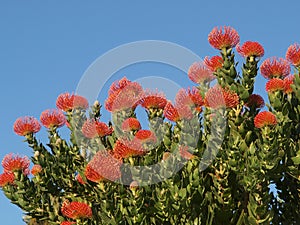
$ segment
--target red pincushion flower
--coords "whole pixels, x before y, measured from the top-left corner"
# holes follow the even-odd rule
[[[244,105],[250,108],[253,107],[256,109],[260,109],[264,107],[265,103],[264,104],[264,100],[260,95],[254,94],[250,95],[250,96],[246,104]]]
[[[204,103],[204,105],[210,108],[216,109],[224,107],[231,108],[232,108],[236,107],[239,103],[239,97],[235,92],[228,89],[224,89],[218,86],[214,86],[208,90],[205,96]]]
[[[23,171],[23,173],[27,174],[28,173],[28,169],[30,164],[30,161],[27,156],[21,157],[17,155],[14,155],[11,153],[6,155],[5,156],[2,161],[2,165],[5,171],[6,172]]]
[[[92,218],[92,211],[91,207],[87,204],[82,202],[75,202],[75,201],[70,203],[69,201],[64,201],[66,202],[63,202],[61,209],[62,214],[67,217],[73,219],[77,219]]]
[[[154,93],[149,91],[146,91],[144,95],[141,98],[139,104],[143,107],[149,110],[149,109],[153,108],[158,109],[164,109],[164,108],[167,103],[167,101],[164,94],[162,93],[157,93],[159,92]]]
[[[276,125],[277,123],[277,121],[275,115],[273,113],[266,111],[262,111],[264,112],[261,112],[257,115],[255,116],[254,120],[254,124],[256,128],[260,128],[271,125]]]
[[[294,82],[294,77],[295,79],[294,75],[290,75],[290,76],[285,77],[283,81],[284,83],[284,93],[288,94],[293,92],[293,89],[291,88],[291,84],[295,83]]]
[[[85,183],[85,182],[81,175],[79,174],[76,175],[76,179],[80,184],[84,185]],[[92,177],[91,175],[90,173],[90,177]],[[92,178],[92,179],[93,179],[94,178]]]
[[[76,222],[68,221],[64,221],[59,224],[61,225],[71,225],[76,224]]]
[[[276,59],[278,58],[274,57],[272,58],[267,59],[261,64],[260,71],[261,69],[261,74],[267,79],[276,78],[274,77],[281,78],[288,76],[290,73],[290,65],[287,60],[286,60],[282,58]]]
[[[195,156],[188,151],[189,147],[187,146],[180,146],[179,148],[179,152],[181,157],[187,160],[193,159]]]
[[[89,138],[102,137],[112,134],[113,130],[114,129],[110,127],[103,122],[101,122],[94,120],[89,120],[85,121],[82,127],[82,132],[85,137]]]
[[[214,56],[210,58],[208,56],[204,58],[204,62],[207,67],[212,71],[215,72],[220,68],[222,68],[224,61],[222,57],[220,56]]]
[[[255,57],[263,57],[264,55],[264,50],[263,46],[259,43],[257,42],[247,41],[241,46],[237,46],[237,51],[241,56],[246,57],[254,56]]]
[[[192,89],[188,88],[190,89],[187,90],[189,98],[191,99],[194,105],[196,110],[200,112],[202,111],[202,110],[201,106],[202,107],[204,103],[204,101],[199,90],[195,87],[192,87]]]
[[[271,92],[279,91],[284,90],[284,81],[282,79],[276,78],[272,78],[274,79],[270,79],[266,84],[266,90],[268,93]]]
[[[295,66],[297,67],[300,66],[300,45],[297,43],[294,44],[290,46],[289,47],[286,53],[286,59],[290,62]]]
[[[179,114],[180,118],[190,119],[194,116],[192,110],[194,110],[194,109],[199,112],[203,109],[201,107],[203,104],[203,100],[201,95],[198,89],[194,87],[191,89],[180,89],[176,95],[175,100],[175,107],[177,110]]]
[[[93,182],[98,183],[103,180],[103,177],[98,173],[96,171],[92,166],[88,164],[86,167],[85,171],[85,175],[87,179]]]
[[[221,28],[216,27],[210,32],[208,36],[208,40],[211,46],[215,48],[220,50],[224,48],[230,48],[234,47],[239,43],[240,39],[239,35],[236,30],[231,27],[227,26],[223,26],[225,27],[219,27]]]
[[[71,111],[78,108],[83,109],[87,109],[89,106],[87,99],[81,96],[68,93],[64,93],[59,95],[56,101],[56,104],[57,108],[61,110],[66,112]]]
[[[105,102],[105,107],[108,111],[113,112],[115,112],[128,109],[135,109],[138,104],[142,94],[143,94],[143,90],[140,84],[126,80],[126,82],[121,82],[122,85],[115,85],[113,84],[110,89],[108,98]]]
[[[114,148],[113,153],[116,158],[121,158],[119,159],[126,158],[133,156],[141,156],[146,154],[147,152],[142,146],[141,142],[135,141],[131,141],[124,139],[120,140],[117,140],[115,145]]]
[[[38,120],[33,117],[31,117],[25,116],[27,117],[22,117],[17,119],[14,124],[13,127],[15,133],[21,136],[24,136],[28,134],[36,133],[41,130],[41,126],[38,121]]]
[[[122,163],[119,159],[114,158],[111,151],[105,151],[99,150],[94,156],[87,166],[85,175],[87,179],[92,180],[90,181],[98,182],[104,179],[114,181],[120,178],[121,176],[121,169]]]
[[[150,142],[155,143],[157,139],[156,138],[155,134],[152,131],[148,130],[140,130],[135,134],[134,141],[138,141],[142,143]]]
[[[119,92],[121,90],[130,83],[133,83],[125,77],[123,77],[123,78],[112,83],[108,92],[109,95],[115,93],[115,92]]]
[[[39,165],[37,164],[33,166],[31,170],[31,174],[35,176],[42,171],[42,167]]]
[[[127,118],[127,119],[123,121],[122,126],[121,126],[123,131],[134,131],[139,130],[141,129],[141,125],[139,121],[137,120],[139,119],[133,118]]]
[[[5,172],[1,174],[0,175],[0,187],[3,187],[9,184],[13,184],[13,183],[15,179],[14,173],[10,172]]]
[[[203,84],[201,83],[209,82],[215,79],[216,78],[213,74],[213,71],[207,67],[204,63],[200,62],[194,62],[190,67],[188,71],[188,75],[189,79],[198,84]]]
[[[180,120],[180,116],[177,110],[172,104],[171,102],[168,102],[165,107],[163,113],[165,117],[171,121],[176,122]]]
[[[61,127],[66,123],[66,119],[64,113],[63,115],[62,111],[54,109],[49,109],[51,110],[46,110],[41,113],[40,118],[41,123],[47,128],[51,128],[56,127],[56,128]]]

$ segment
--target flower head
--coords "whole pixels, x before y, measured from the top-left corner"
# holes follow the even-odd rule
[[[282,78],[288,76],[290,73],[290,65],[286,59],[280,58],[273,57],[273,58],[266,59],[261,65],[260,70],[261,70],[261,74],[267,79],[275,78]]]
[[[116,141],[113,151],[114,156],[119,159],[126,158],[133,156],[141,156],[146,154],[147,152],[143,147],[141,142],[136,141],[134,140],[132,141],[124,139],[121,139]]]
[[[213,71],[203,63],[201,62],[194,62],[190,67],[188,71],[188,75],[189,79],[198,84],[203,84],[201,83],[209,82],[215,79],[216,78],[213,74]]]
[[[31,174],[35,176],[42,171],[42,169],[41,165],[36,164],[36,165],[33,166],[31,170]]]
[[[142,89],[141,85],[136,82],[132,82],[128,80],[124,77],[121,81],[113,83],[109,91],[109,95],[106,101],[105,102],[105,107],[108,111],[113,112],[121,111],[132,108],[130,109],[135,109],[143,93],[143,89]]]
[[[210,32],[208,36],[208,40],[211,46],[217,49],[230,48],[234,47],[239,43],[240,39],[239,35],[236,30],[231,27],[227,26],[223,26],[225,27],[219,27],[221,28],[216,27]]]
[[[51,128],[55,127],[57,128],[62,126],[66,123],[66,119],[64,113],[63,115],[62,111],[54,109],[50,109],[52,110],[46,110],[41,113],[40,118],[41,123],[47,128]]]
[[[277,121],[275,115],[272,113],[267,111],[263,111],[256,115],[254,119],[254,124],[256,128],[260,128],[271,125],[276,125],[277,123]]]
[[[68,93],[64,93],[59,95],[56,101],[56,104],[57,108],[63,111],[68,112],[78,108],[83,109],[87,109],[89,106],[87,99],[81,96]]]
[[[300,45],[297,43],[294,44],[290,46],[289,47],[286,53],[286,59],[290,62],[295,66],[297,67],[300,66]]]
[[[293,92],[293,88],[292,90],[291,85],[292,84],[294,83],[294,79],[295,79],[294,75],[290,75],[286,77],[285,77],[283,81],[284,85],[284,93],[288,94]]]
[[[141,129],[141,125],[138,119],[131,117],[132,118],[128,118],[123,121],[122,126],[121,126],[123,131],[134,131],[139,130]]]
[[[122,163],[119,159],[114,158],[111,151],[105,151],[99,150],[88,164],[86,168],[85,174],[86,178],[94,182],[98,182],[104,179],[114,181],[120,178],[121,176],[121,169]]]
[[[264,104],[264,100],[260,95],[254,94],[250,95],[250,96],[246,104],[244,105],[250,108],[252,107],[256,109],[260,109],[264,107],[265,103]]]
[[[220,68],[222,68],[224,61],[222,57],[220,56],[214,56],[210,58],[207,55],[204,59],[204,63],[211,71],[215,72]]]
[[[237,51],[241,56],[246,57],[254,56],[255,57],[263,57],[264,55],[264,50],[263,46],[259,43],[257,42],[247,41],[241,46],[238,45],[236,49],[237,49]]]
[[[216,109],[224,107],[228,108],[232,108],[236,107],[239,103],[239,96],[233,91],[228,89],[224,89],[219,86],[214,86],[208,90],[205,96],[204,103],[204,105],[210,108]]]
[[[85,183],[85,182],[82,176],[78,173],[76,176],[76,180],[81,184],[84,185]],[[101,179],[94,179],[98,181],[97,182]],[[91,178],[92,180],[93,182],[93,178]],[[91,174],[90,175],[91,177]]]
[[[15,122],[13,126],[14,132],[19,135],[22,136],[24,136],[28,134],[36,133],[41,129],[41,125],[39,124],[38,120],[33,117],[26,116],[24,117],[18,118]]]
[[[150,142],[155,143],[157,139],[156,138],[155,134],[152,131],[148,130],[140,130],[135,134],[134,141],[137,141],[143,143]]]
[[[61,209],[62,214],[67,217],[73,219],[77,219],[92,218],[92,211],[91,207],[87,204],[82,202],[75,202],[75,201],[70,203],[70,202],[66,200],[67,201],[63,202]]]
[[[61,225],[71,225],[76,224],[76,222],[68,221],[64,221],[59,224]]]
[[[189,147],[187,146],[180,146],[179,148],[179,152],[181,157],[187,160],[193,159],[195,156],[188,151]]]
[[[165,107],[163,113],[165,117],[171,121],[176,122],[180,120],[181,119],[179,114],[177,110],[172,104],[171,102],[168,102]]]
[[[186,119],[190,119],[194,117],[193,110],[195,110],[201,113],[203,102],[202,96],[197,88],[193,87],[192,89],[180,89],[177,93],[175,99],[175,107],[177,110],[181,119],[185,118]]]
[[[277,78],[273,78],[269,80],[266,84],[266,90],[268,93],[278,91],[284,90],[284,81],[281,79]]]
[[[14,173],[10,172],[5,172],[1,174],[0,175],[0,187],[3,187],[9,184],[13,184],[14,180],[15,180],[15,176]]]
[[[103,122],[102,122],[92,119],[90,120],[85,121],[82,127],[82,132],[85,137],[89,138],[102,137],[112,134],[114,128],[110,127]]]
[[[166,105],[167,101],[164,94],[163,93],[155,92],[146,91],[142,97],[141,98],[139,103],[143,108],[148,109],[148,110],[152,108],[159,109],[164,109],[165,105]]]
[[[30,164],[30,161],[27,156],[21,157],[17,155],[14,155],[11,153],[6,155],[5,156],[2,161],[2,165],[5,171],[6,172],[10,172],[21,171],[26,174],[28,173],[28,169]]]
[[[85,175],[87,179],[93,182],[98,183],[102,180],[103,180],[103,177],[94,169],[93,168],[90,164],[88,164],[85,169]]]

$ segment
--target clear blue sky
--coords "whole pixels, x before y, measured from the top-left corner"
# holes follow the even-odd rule
[[[173,42],[190,49],[202,57],[215,54],[215,50],[210,47],[207,41],[207,35],[214,26],[225,25],[233,26],[239,32],[242,42],[249,40],[258,41],[264,45],[266,53],[265,58],[271,56],[284,56],[288,46],[295,42],[300,42],[300,33],[299,26],[300,16],[299,12],[300,4],[298,0],[284,1],[204,1],[179,1],[144,1],[98,1],[94,0],[88,1],[69,0],[35,1],[31,0],[21,1],[12,0],[8,1],[2,0],[0,4],[0,96],[1,100],[0,123],[0,158],[10,152],[16,152],[30,156],[31,152],[18,136],[13,133],[12,128],[13,123],[18,116],[31,115],[39,117],[41,111],[48,108],[54,108],[56,97],[62,92],[75,90],[78,82],[86,69],[94,60],[109,50],[122,44],[142,40],[160,40]],[[0,225],[16,225],[23,224],[21,217],[22,212],[8,201],[1,191],[0,196]],[[132,68],[125,71],[127,76],[137,78],[139,74],[160,73],[159,68],[146,65],[147,71],[141,67]],[[256,89],[256,93],[264,93],[264,87],[266,80],[258,76]],[[193,85],[181,75],[182,82],[188,85]],[[39,134],[39,138],[43,138],[43,134]],[[178,73],[173,71],[173,77]],[[116,79],[123,74],[116,75]]]

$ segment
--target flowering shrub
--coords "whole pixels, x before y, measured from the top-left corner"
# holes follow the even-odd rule
[[[263,61],[260,67],[260,74],[268,80],[266,87],[270,104],[267,104],[267,111],[260,111],[265,105],[263,98],[257,94],[253,94],[255,78],[259,72],[259,62],[264,53],[263,46],[257,42],[248,41],[241,45],[239,34],[231,27],[215,27],[208,37],[208,42],[221,53],[192,64],[187,75],[197,86],[179,90],[173,103],[166,99],[165,95],[157,91],[144,90],[139,83],[130,81],[125,77],[111,85],[105,105],[106,109],[112,113],[112,121],[108,123],[101,121],[101,104],[96,101],[90,108],[88,102],[84,97],[68,93],[59,94],[56,103],[57,109],[46,110],[41,113],[40,120],[28,116],[17,119],[13,126],[16,134],[22,136],[33,151],[31,159],[33,165],[30,171],[30,159],[9,153],[2,161],[3,172],[0,176],[0,186],[5,195],[25,212],[24,221],[28,224],[193,224],[296,224],[300,221],[300,76],[300,51],[299,44],[293,44],[287,50],[286,59],[273,57]],[[148,116],[148,128],[143,127],[135,112],[138,106],[144,108]],[[47,129],[49,141],[46,145],[36,139],[42,125]],[[70,139],[66,140],[61,137],[59,131],[64,125],[70,130]],[[234,51],[235,47],[244,60],[240,74]],[[276,194],[271,189],[270,184],[276,186]],[[290,74],[292,65],[296,74]],[[217,85],[211,84],[216,79]]]

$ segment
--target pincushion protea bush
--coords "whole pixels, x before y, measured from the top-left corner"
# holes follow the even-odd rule
[[[56,100],[57,109],[44,110],[39,120],[28,116],[17,119],[14,125],[15,133],[24,137],[32,151],[32,168],[28,158],[10,154],[2,160],[3,172],[0,176],[0,185],[5,195],[25,212],[24,221],[28,224],[199,224],[299,224],[300,218],[300,80],[299,75],[300,49],[298,44],[291,45],[288,49],[286,59],[273,57],[264,61],[261,65],[261,75],[269,80],[266,87],[270,103],[267,110],[261,111],[265,104],[261,96],[253,93],[255,78],[259,72],[259,62],[264,53],[262,45],[257,42],[248,41],[241,45],[239,34],[231,27],[213,28],[208,38],[211,45],[220,51],[219,55],[205,58],[204,62],[197,62],[192,65],[187,75],[197,86],[179,90],[174,102],[167,100],[163,93],[143,89],[140,84],[124,78],[113,83],[109,90],[105,108],[112,113],[112,121],[107,124],[102,121],[100,110],[102,106],[96,101],[91,107],[84,97],[68,93],[61,94]],[[144,122],[139,121],[135,112],[138,106],[144,108],[148,116],[148,128],[143,127]],[[42,125],[47,128],[49,140],[45,145],[36,138]],[[70,130],[70,139],[66,140],[61,136],[59,131],[64,125]],[[234,51],[234,47],[244,59],[243,66],[239,70]],[[218,85],[210,84],[216,78]],[[276,192],[270,188],[271,184],[276,187]],[[295,73],[290,75],[292,65]]]

